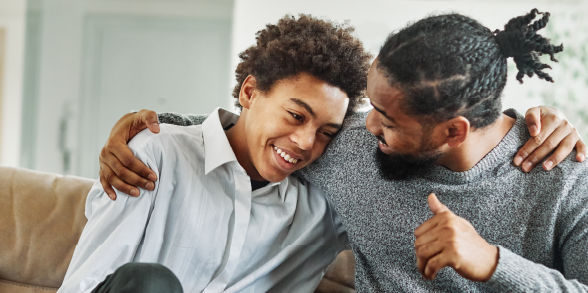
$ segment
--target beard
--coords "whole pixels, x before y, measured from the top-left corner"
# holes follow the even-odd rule
[[[433,149],[424,152],[418,156],[401,154],[384,154],[378,147],[376,150],[376,157],[382,177],[389,180],[405,180],[416,176],[420,173],[434,165],[441,154]]]

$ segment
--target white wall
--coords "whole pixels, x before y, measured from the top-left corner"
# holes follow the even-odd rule
[[[31,45],[28,49],[25,79],[26,89],[22,165],[29,168],[46,171],[96,177],[98,170],[98,154],[112,125],[125,113],[142,108],[155,108],[160,111],[191,112],[206,112],[211,110],[208,101],[219,99],[219,105],[229,106],[228,99],[220,92],[230,95],[228,57],[230,21],[232,14],[232,0],[201,0],[179,1],[155,0],[146,1],[138,0],[118,1],[110,0],[30,0],[29,16]],[[211,37],[199,39],[198,33],[214,22],[226,22],[225,29],[211,38],[226,39],[226,43],[210,42]],[[164,61],[175,50],[179,52],[169,67]],[[222,78],[217,82],[209,82],[206,78],[216,78],[222,66]],[[194,73],[207,70],[209,75],[199,79]],[[199,51],[190,51],[194,44],[204,47]],[[186,71],[165,69],[188,66]],[[161,103],[152,103],[155,94]],[[192,86],[174,87],[177,83]],[[186,108],[186,100],[194,102]],[[212,29],[207,33],[212,34],[219,31]],[[207,100],[200,104],[196,99]],[[197,65],[192,63],[202,59]],[[167,101],[165,106],[158,105]],[[181,44],[186,39],[186,45]]]
[[[0,118],[2,128],[0,132],[1,137],[0,140],[0,165],[9,166],[17,166],[20,153],[20,144],[22,89],[23,63],[26,2],[15,0],[0,0],[0,28],[4,29],[5,34],[4,75],[1,84],[3,85],[2,94],[2,104]]]
[[[574,52],[583,54],[584,58],[588,58],[588,51],[585,44],[588,44],[588,21],[584,19],[588,12],[588,1],[573,0],[563,1],[532,1],[528,0],[510,1],[483,1],[413,0],[409,1],[371,0],[366,1],[348,0],[330,0],[326,1],[306,0],[291,1],[279,0],[259,0],[254,2],[246,0],[236,0],[235,5],[233,25],[233,34],[232,63],[234,68],[238,61],[237,54],[254,43],[254,34],[266,24],[275,22],[285,14],[308,13],[318,17],[328,18],[339,22],[347,21],[356,28],[356,34],[364,43],[366,49],[375,56],[388,34],[405,26],[410,22],[415,21],[428,15],[450,12],[457,12],[473,17],[492,30],[501,29],[510,18],[525,14],[535,7],[542,11],[550,11],[552,15],[548,28],[541,32],[548,35],[555,30],[567,29],[573,32],[568,36],[563,36],[565,53]],[[586,98],[588,90],[588,69],[582,67],[576,54],[560,56],[560,64],[554,64],[551,73],[557,83],[553,84],[534,78],[525,78],[524,84],[520,86],[514,77],[516,73],[513,60],[509,61],[509,77],[503,100],[505,108],[513,107],[523,112],[529,107],[540,104],[553,104],[562,109],[581,131],[588,135],[588,103]],[[564,100],[571,95],[577,97],[578,102]],[[581,77],[572,79],[570,75]]]

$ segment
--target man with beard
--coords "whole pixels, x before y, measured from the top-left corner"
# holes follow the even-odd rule
[[[367,92],[374,109],[366,117],[359,114],[350,117],[323,157],[300,174],[326,191],[346,230],[356,259],[356,287],[360,292],[421,291],[586,291],[588,282],[588,166],[567,158],[555,168],[558,159],[550,158],[543,165],[548,173],[523,162],[523,174],[511,162],[522,163],[516,151],[530,138],[523,117],[514,110],[501,111],[501,94],[506,81],[506,58],[513,57],[519,70],[518,81],[526,75],[553,81],[542,69],[549,67],[539,62],[537,56],[544,53],[552,56],[563,48],[552,45],[536,32],[547,24],[549,13],[533,23],[539,11],[533,10],[529,14],[511,19],[502,31],[492,32],[473,19],[456,14],[427,17],[389,36],[369,71]],[[108,156],[103,156],[102,173],[121,172]],[[553,135],[569,144],[566,134],[557,129]],[[582,144],[576,158],[579,162],[585,158]],[[122,129],[129,133],[130,123],[122,120]],[[120,141],[111,137],[107,147]],[[378,152],[371,152],[377,142]],[[145,121],[135,116],[132,121]],[[103,154],[113,151],[111,146]]]

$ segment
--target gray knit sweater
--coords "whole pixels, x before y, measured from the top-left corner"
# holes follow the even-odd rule
[[[530,291],[588,291],[588,165],[575,162],[568,158],[548,173],[538,168],[527,174],[512,166],[511,161],[518,148],[529,138],[523,118],[512,111],[506,111],[510,116],[517,117],[517,122],[500,143],[473,168],[464,172],[453,172],[438,165],[424,171],[418,177],[401,181],[388,181],[380,176],[375,159],[376,140],[365,128],[365,114],[355,114],[347,119],[343,131],[335,138],[322,158],[306,169],[300,175],[325,190],[348,232],[349,240],[356,259],[356,287],[359,292],[394,292],[399,291],[416,292],[439,291],[465,292],[488,291]],[[441,201],[455,213],[471,222],[481,236],[490,243],[499,246],[499,263],[490,281],[483,283],[466,280],[449,268],[443,269],[432,282],[425,280],[417,270],[414,248],[414,229],[431,217],[426,198],[430,192],[435,192]],[[202,117],[182,117],[162,114],[159,121],[180,124],[200,123]]]

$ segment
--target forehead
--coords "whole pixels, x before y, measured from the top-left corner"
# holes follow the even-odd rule
[[[306,73],[302,73],[293,77],[284,79],[277,82],[272,88],[270,92],[270,96],[278,96],[271,98],[276,98],[285,102],[295,104],[302,107],[302,103],[307,104],[317,116],[328,118],[339,118],[345,114],[349,101],[348,96],[339,88]]]
[[[387,76],[379,68],[378,70],[376,60],[371,67],[368,74],[367,89],[367,93],[371,103],[377,108],[385,112],[387,116],[392,116],[400,111],[400,102],[403,97],[403,93],[400,89],[393,87],[389,84]]]

